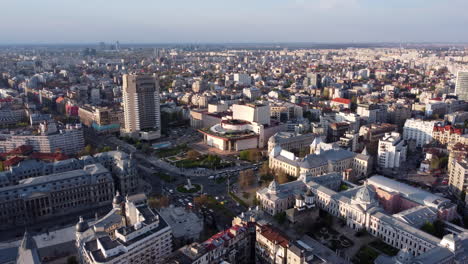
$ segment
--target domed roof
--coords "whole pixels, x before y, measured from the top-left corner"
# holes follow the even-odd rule
[[[376,201],[375,198],[375,193],[370,186],[367,185],[367,183],[359,190],[358,191],[355,196],[355,200],[356,200],[362,203],[372,203]]]
[[[403,264],[410,263],[413,259],[414,258],[410,251],[406,248],[403,248],[403,249],[399,251],[396,257],[397,263]]]
[[[122,196],[120,195],[119,191],[117,191],[115,196],[113,200],[113,204],[121,204],[124,200]]]
[[[270,184],[268,188],[269,190],[273,191],[277,191],[279,190],[279,186],[276,180],[273,180]]]
[[[295,198],[297,199],[295,200],[304,200],[304,198],[301,194],[297,194]]]
[[[89,227],[88,223],[85,221],[84,221],[83,217],[80,216],[79,221],[76,225],[76,231],[81,233],[82,232],[86,231]]]

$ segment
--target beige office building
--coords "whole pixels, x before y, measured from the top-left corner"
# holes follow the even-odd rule
[[[160,107],[159,84],[156,75],[148,75],[126,74],[123,77],[123,96],[125,128],[123,130],[124,134],[140,138],[144,140],[150,140],[158,138],[161,136]]]

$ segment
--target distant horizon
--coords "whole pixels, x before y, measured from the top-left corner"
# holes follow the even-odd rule
[[[368,41],[339,41],[333,42],[323,41],[299,41],[279,42],[272,41],[244,42],[240,41],[230,42],[189,42],[191,41],[183,42],[136,42],[122,42],[118,40],[114,41],[94,41],[72,42],[18,42],[16,43],[0,42],[0,46],[40,46],[38,45],[55,46],[59,45],[68,46],[77,46],[86,45],[99,46],[100,43],[104,43],[108,45],[114,44],[118,41],[120,46],[145,45],[403,45],[401,46],[410,45],[468,45],[468,41],[452,42],[448,41],[444,42],[440,41],[410,41],[406,42],[388,41],[376,41],[372,42]]]
[[[1,45],[34,44],[76,44],[115,40],[126,43],[284,43],[293,40],[298,43],[468,43],[466,31],[468,24],[468,1],[464,0],[313,0],[243,0],[229,1],[207,0],[192,1],[186,0],[162,1],[141,0],[134,2],[119,0],[110,1],[102,0],[43,0],[39,1],[27,0],[15,0],[2,3],[3,14],[0,18]]]

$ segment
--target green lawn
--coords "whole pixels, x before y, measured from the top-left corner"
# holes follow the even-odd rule
[[[188,148],[186,144],[182,144],[184,145],[181,145],[171,148],[157,150],[155,153],[158,157],[162,158],[176,155],[182,152],[184,152],[188,150]]]
[[[363,246],[355,256],[353,259],[353,263],[360,264],[373,264],[375,259],[379,256],[379,253],[374,249],[368,246]]]
[[[221,169],[223,168],[232,166],[232,162],[224,162],[219,156],[213,155],[204,155],[199,158],[195,160],[190,159],[186,159],[178,161],[174,164],[178,167],[183,168],[194,168],[201,167],[199,168],[217,169]]]
[[[193,184],[193,188],[194,186],[195,188],[188,190],[186,189],[184,185],[179,186],[177,187],[177,191],[184,193],[195,193],[201,190],[201,186],[197,184]]]
[[[234,200],[238,203],[248,208],[249,207],[248,204],[241,199],[232,192],[229,192],[229,194],[233,199]]]

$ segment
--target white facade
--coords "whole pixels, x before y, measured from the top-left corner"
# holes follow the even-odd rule
[[[32,146],[35,152],[48,153],[54,153],[58,151],[68,155],[73,155],[83,150],[85,145],[83,131],[80,124],[77,126],[70,126],[53,134],[27,135],[5,135],[5,141],[0,141],[0,150],[3,152],[7,152],[23,145],[28,145]]]
[[[464,71],[459,71],[457,75],[456,85],[455,90],[456,95],[458,95],[459,99],[463,100],[468,101],[468,72]]]
[[[240,85],[250,85],[251,83],[251,79],[250,75],[246,74],[238,73],[233,74],[234,82],[238,83]]]
[[[270,123],[270,109],[269,105],[256,105],[250,104],[244,105],[234,104],[233,107],[233,119],[243,120],[251,122],[255,122],[264,125],[269,125]]]
[[[102,218],[97,220],[92,226],[88,226],[87,222],[80,218],[80,222],[76,226],[76,244],[81,263],[90,264],[96,264],[139,263],[144,264],[163,263],[162,259],[166,257],[172,252],[172,232],[171,228],[157,212],[149,208],[146,204],[146,196],[142,195],[127,196],[125,200],[117,193],[113,203],[113,208],[107,215]]]
[[[378,151],[378,163],[379,167],[384,168],[389,168],[391,169],[400,167],[400,163],[406,160],[406,156],[407,148],[406,141],[402,140],[400,134],[396,132],[386,133],[384,137],[379,140]]]
[[[362,186],[357,186],[345,191],[336,192],[341,182],[341,178],[339,174],[330,174],[317,177],[301,176],[298,180],[284,184],[279,185],[274,181],[267,187],[257,191],[257,198],[260,203],[261,208],[267,213],[273,215],[291,208],[295,205],[295,196],[310,191],[314,196],[316,206],[345,221],[348,227],[358,230],[365,229],[372,235],[383,240],[386,243],[398,249],[405,249],[409,251],[411,255],[416,256],[423,254],[436,247],[439,243],[440,239],[422,231],[412,223],[391,214],[387,214],[380,206],[377,194],[376,187],[366,184]],[[427,207],[421,205],[421,207],[400,212],[401,213],[411,213],[417,219],[428,211]]]
[[[431,142],[432,140],[432,133],[435,125],[440,122],[436,121],[426,121],[418,119],[407,119],[404,126],[403,135],[403,140],[414,140],[419,148],[420,147]]]

